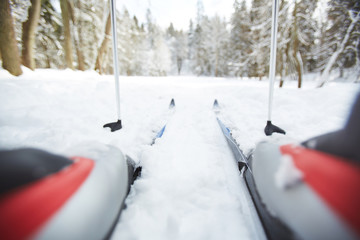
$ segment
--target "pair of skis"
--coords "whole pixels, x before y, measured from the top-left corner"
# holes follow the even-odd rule
[[[245,193],[245,197],[247,198],[249,206],[248,212],[251,216],[251,221],[254,227],[257,234],[257,239],[265,239],[264,229],[262,224],[259,218],[259,211],[256,206],[257,206],[262,202],[256,197],[254,192],[256,188],[252,181],[253,181],[253,175],[252,170],[247,158],[241,149],[236,141],[232,136],[231,131],[220,119],[220,113],[221,109],[217,100],[215,100],[213,106],[213,110],[216,115],[217,121],[225,137],[237,163],[238,168],[242,175],[244,179],[244,187],[247,187],[248,191],[248,194]],[[142,168],[140,164],[138,167],[133,167],[132,171],[132,179],[131,184],[139,177],[141,177],[141,172]],[[161,138],[165,132],[167,124],[165,123],[162,128],[158,131],[153,140],[151,144],[152,145],[156,144],[156,139]],[[174,110],[175,106],[175,102],[172,98],[169,108],[170,112]],[[134,161],[127,157],[130,162],[134,165]]]
[[[218,102],[215,98],[215,100],[213,104],[213,110],[217,116],[216,118],[219,125],[229,145],[229,146],[233,153],[238,166],[239,171],[244,171],[247,169],[252,173],[248,160],[248,159],[243,152],[239,147],[239,145],[233,137],[232,138],[231,130],[227,127],[225,125],[220,119],[218,115],[220,114],[220,107]],[[155,144],[156,140],[157,139],[162,137],[166,129],[166,122],[164,125],[156,135],[152,141],[151,145]],[[134,167],[134,172],[132,182],[141,175],[141,170],[142,170],[141,166],[136,166],[138,167]],[[169,110],[171,110],[175,108],[175,101],[176,100],[172,99],[169,105]],[[134,165],[134,161],[129,157],[127,155],[128,162],[132,163],[132,165]]]

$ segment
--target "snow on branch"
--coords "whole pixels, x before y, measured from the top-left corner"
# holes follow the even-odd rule
[[[329,81],[330,73],[332,67],[335,63],[339,55],[344,51],[345,45],[346,45],[355,26],[359,21],[360,19],[360,12],[356,12],[352,10],[349,10],[348,13],[350,17],[351,21],[351,22],[342,41],[338,44],[338,48],[337,49],[330,58],[320,78],[319,84],[318,87],[322,87],[325,83]]]
[[[360,17],[360,12],[354,11],[355,10],[350,10],[349,12],[350,18],[352,22],[356,22],[359,21]]]
[[[263,29],[267,27],[264,27],[268,25],[269,27],[271,23],[271,18],[268,18],[267,20],[257,25],[252,26],[251,29],[251,30],[255,31],[253,30],[263,30]]]

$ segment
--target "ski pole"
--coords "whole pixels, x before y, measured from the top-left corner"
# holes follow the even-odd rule
[[[273,0],[272,13],[272,18],[271,39],[270,61],[269,82],[269,91],[268,112],[268,119],[267,124],[264,131],[267,136],[271,135],[275,132],[285,134],[285,131],[271,123],[272,108],[273,100],[274,83],[276,71],[276,58],[277,42],[277,38],[278,16],[278,10],[279,12],[278,0]]]
[[[112,31],[113,52],[113,63],[114,67],[115,85],[116,102],[117,114],[118,119],[117,122],[108,123],[103,126],[104,128],[108,127],[110,128],[112,132],[122,129],[122,125],[120,111],[120,99],[119,78],[118,62],[117,47],[117,42],[116,21],[116,0],[110,0],[111,21]]]

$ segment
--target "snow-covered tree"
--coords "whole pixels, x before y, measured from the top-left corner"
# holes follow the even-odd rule
[[[194,47],[193,45],[194,52],[193,50],[193,55],[191,61],[192,69],[193,73],[199,76],[200,75],[210,75],[211,73],[210,54],[210,49],[208,48],[208,44],[210,40],[209,38],[210,36],[210,24],[209,20],[207,16],[203,16],[202,19],[201,23],[197,25],[194,32],[193,41]]]
[[[146,28],[147,36],[149,43],[149,48],[153,48],[155,39],[157,32],[157,28],[151,12],[150,8],[148,8],[146,14]]]
[[[146,35],[147,33],[147,56],[146,58],[147,62],[145,71],[145,75],[156,76],[165,76],[170,71],[171,65],[171,54],[167,45],[165,41],[165,37],[163,32],[153,19],[150,9],[148,9],[147,12]]]
[[[227,76],[229,73],[228,65],[229,59],[229,55],[230,35],[227,29],[227,24],[225,20],[220,19],[217,15],[210,19],[211,26],[210,30],[209,47],[210,51],[209,56],[210,54],[211,75],[218,77],[219,76]]]
[[[201,0],[197,1],[197,8],[196,27],[191,20],[188,33],[188,56],[192,73],[198,75],[213,76],[225,76],[229,74],[229,60],[230,36],[226,21],[217,16],[212,17],[210,18],[204,14],[204,8]]]
[[[327,62],[322,73],[319,83],[319,87],[323,86],[329,80],[330,72],[334,66],[338,66],[341,69],[347,66],[345,65],[351,66],[355,65],[359,60],[360,46],[360,5],[359,1],[353,0],[331,0],[329,3],[329,9],[328,14],[329,26],[326,32],[326,47],[322,48],[327,51],[322,52],[327,56]]]
[[[184,62],[187,57],[187,35],[181,30],[182,31],[175,30],[172,23],[171,23],[166,32],[166,39],[171,55],[171,72],[174,73],[176,72],[179,76],[180,75],[182,68]]]
[[[167,28],[165,38],[166,36],[166,41],[169,48],[169,50],[171,54],[171,73],[175,73],[177,68],[176,65],[177,51],[176,44],[177,46],[176,31],[172,23],[169,24],[171,25]]]
[[[180,75],[185,61],[187,57],[188,48],[187,47],[187,37],[186,33],[181,30],[182,31],[177,32],[176,37],[177,41],[176,42],[176,61],[177,71],[178,75]]]
[[[288,55],[289,59],[294,66],[295,67],[298,79],[298,88],[301,88],[302,84],[302,80],[305,68],[307,62],[311,57],[310,50],[315,38],[316,24],[314,18],[312,17],[313,13],[316,8],[317,4],[317,0],[297,0],[294,4],[292,15],[292,21],[290,31],[290,46],[288,50]]]
[[[166,76],[169,71],[170,71],[171,63],[171,58],[169,49],[161,32],[154,38],[154,46],[149,52],[148,73],[151,76]]]
[[[132,62],[132,75],[144,75],[145,69],[146,69],[147,43],[146,36],[146,32],[143,25],[139,26],[139,24],[137,19],[134,15],[134,26],[135,28],[133,32],[132,32],[134,36],[133,40],[136,46],[134,50],[133,48],[134,54],[133,56],[134,58]]]
[[[210,53],[209,44],[211,36],[211,29],[210,22],[208,17],[204,15],[204,8],[201,0],[197,1],[197,10],[196,25],[194,29],[192,34],[191,39],[188,40],[191,45],[191,56],[190,61],[192,72],[197,75],[211,75]]]
[[[83,71],[85,70],[84,56],[83,47],[83,42],[82,29],[80,25],[82,18],[81,20],[82,12],[82,5],[81,0],[74,0],[69,2],[69,5],[68,3],[71,19],[71,23],[72,23],[71,27],[73,38],[73,43],[75,48],[77,61],[77,69]],[[76,11],[76,10],[80,10],[81,11]]]
[[[41,9],[39,22],[37,30],[36,41],[36,49],[35,56],[36,66],[42,68],[65,68],[65,63],[64,52],[61,44],[62,32],[62,27],[61,14],[56,11],[50,0],[43,0],[41,5]]]
[[[105,35],[104,29],[106,26],[107,19],[109,12],[108,1],[101,0],[99,1],[79,0],[75,0],[75,17],[76,21],[75,32],[77,32],[77,38],[79,43],[79,48],[84,56],[84,63],[85,69],[94,69],[98,52],[98,49],[102,42]]]
[[[30,0],[9,0],[11,10],[11,14],[13,19],[14,25],[14,30],[17,43],[19,49],[21,49],[22,41],[21,42],[22,30],[22,25],[28,18],[28,9],[31,5],[31,4]]]
[[[251,40],[250,29],[249,14],[246,8],[246,3],[244,0],[240,2],[236,0],[233,5],[234,9],[231,19],[231,29],[230,40],[231,54],[230,69],[231,75],[236,76],[248,76],[248,63],[251,47]]]
[[[190,62],[192,60],[194,56],[195,46],[195,40],[194,36],[195,34],[195,30],[194,25],[192,19],[190,19],[188,33],[187,33],[188,51],[187,58]]]
[[[106,70],[106,64],[107,66],[109,61],[107,56],[109,51],[109,47],[111,40],[111,17],[109,12],[107,16],[103,31],[104,33],[103,38],[100,45],[98,49],[98,51],[95,64],[95,70],[99,72],[100,74],[108,72]]]
[[[204,9],[203,1],[201,0],[197,0],[197,9],[196,24],[199,25],[202,23],[204,15],[205,10]]]
[[[136,18],[131,18],[127,9],[124,9],[120,16],[118,28],[118,42],[120,73],[128,76],[133,75],[141,75],[144,67],[145,61],[144,62],[145,54],[145,33],[143,29],[141,29]]]
[[[295,73],[295,69],[291,63],[290,65],[290,61],[288,53],[290,48],[290,40],[291,19],[289,13],[290,6],[289,2],[285,0],[281,0],[280,2],[278,20],[278,27],[277,50],[277,61],[276,68],[277,75],[280,75],[280,82],[279,86],[282,87],[284,83],[285,78],[290,74]]]
[[[135,53],[134,49],[136,49],[136,43],[135,39],[136,33],[133,32],[136,30],[133,19],[131,18],[127,9],[123,9],[123,10],[119,17],[119,24],[117,25],[118,47],[119,61],[120,69],[120,74],[127,75],[132,75],[133,69],[132,63],[134,58],[134,53]]]
[[[271,6],[272,2],[265,0],[253,0],[252,5],[250,12],[251,28],[251,38],[252,42],[251,46],[251,50],[249,58],[249,76],[253,77],[257,77],[261,78],[268,74],[269,66],[270,45],[271,29]]]

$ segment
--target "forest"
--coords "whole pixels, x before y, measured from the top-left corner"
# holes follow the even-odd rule
[[[251,6],[247,7],[245,0],[234,0],[232,17],[227,19],[216,16],[206,16],[202,1],[197,0],[197,16],[190,20],[188,29],[175,29],[171,23],[167,29],[162,29],[153,18],[150,7],[146,12],[146,22],[139,22],[137,16],[131,16],[125,7],[117,12],[117,31],[120,74],[126,76],[140,75],[145,76],[159,76],[189,74],[200,76],[231,77],[253,77],[261,79],[268,75],[269,65],[271,18],[271,0],[252,0]],[[105,0],[5,0],[0,2],[0,56],[3,68],[17,76],[22,74],[21,64],[33,70],[37,68],[76,69],[81,71],[94,70],[102,74],[113,74],[113,69],[109,2]],[[321,8],[318,0],[280,0],[277,47],[277,76],[280,80],[280,87],[286,79],[296,80],[301,89],[304,73],[321,73],[319,87],[328,81],[331,70],[339,71],[340,76],[350,69],[357,74],[357,82],[360,78],[360,2],[356,0],[328,0],[326,9]],[[60,9],[55,8],[55,4],[60,5]]]

